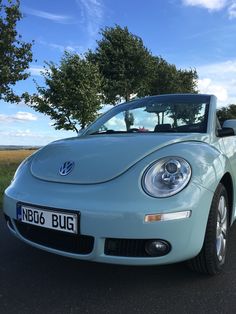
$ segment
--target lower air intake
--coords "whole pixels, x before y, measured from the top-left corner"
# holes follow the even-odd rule
[[[15,220],[15,224],[20,235],[26,239],[35,243],[42,245],[46,247],[55,249],[66,252],[78,254],[88,254],[92,252],[94,244],[94,238],[90,236],[81,235],[77,235],[49,229],[27,224]]]
[[[147,240],[143,239],[123,239],[111,238],[107,238],[105,242],[105,254],[108,255],[114,256],[133,257],[149,257],[151,256],[147,254],[145,250],[145,245]]]

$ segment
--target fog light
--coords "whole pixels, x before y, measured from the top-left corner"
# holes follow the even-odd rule
[[[148,240],[145,245],[145,250],[147,254],[154,257],[163,256],[169,253],[171,249],[171,245],[166,241],[162,240]]]

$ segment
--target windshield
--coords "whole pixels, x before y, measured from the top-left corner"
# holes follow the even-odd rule
[[[206,132],[207,124],[208,105],[210,97],[200,97],[200,95],[191,95],[191,97],[180,97],[181,96],[170,97],[165,96],[148,97],[117,106],[99,119],[88,130],[87,134],[95,134],[134,133],[139,133],[180,132],[178,133],[193,132],[202,133]]]

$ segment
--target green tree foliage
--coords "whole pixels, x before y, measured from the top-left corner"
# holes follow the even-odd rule
[[[191,124],[203,122],[199,116],[200,110],[202,109],[202,105],[200,104],[193,107],[183,103],[183,104],[174,105],[169,111],[169,116],[174,120],[173,125],[175,127],[179,126],[178,125],[178,120],[180,120],[185,123],[187,124]]]
[[[97,64],[103,77],[103,92],[106,102],[115,104],[122,96],[127,102],[130,98],[130,94],[134,94],[143,95],[147,94],[149,86],[150,73],[152,70],[152,58],[150,53],[146,47],[145,47],[141,38],[129,32],[127,27],[123,28],[117,25],[114,27],[107,27],[101,31],[102,38],[97,42],[98,46],[94,53],[90,51],[88,54],[88,58]]]
[[[187,70],[177,69],[175,65],[169,63],[161,57],[153,57],[153,67],[152,78],[150,84],[149,94],[152,95],[164,94],[181,93],[197,93],[197,82],[198,76],[196,70]],[[178,119],[181,117],[184,122],[193,123],[196,117],[200,110],[201,106],[195,106],[194,110],[188,106],[184,104],[181,106],[173,106],[171,110],[169,110],[170,117],[174,119],[174,125],[176,128]],[[161,120],[160,118],[161,111],[158,115],[158,124],[163,123],[163,116]]]
[[[162,94],[177,93],[197,93],[197,82],[198,76],[196,70],[194,69],[187,70],[177,69],[175,65],[169,63],[161,57],[153,57],[153,67],[152,78],[150,83],[150,87],[149,94],[152,95]]]
[[[144,45],[141,38],[129,32],[128,28],[116,25],[115,27],[107,27],[101,31],[102,38],[97,42],[98,46],[94,52],[89,51],[88,58],[97,64],[103,77],[103,93],[105,97],[105,101],[115,104],[122,97],[127,101],[132,93],[140,96],[173,93],[197,93],[197,74],[196,70],[187,70],[177,69],[175,65],[170,64],[161,57],[154,57]]]
[[[217,110],[217,114],[218,118],[221,123],[222,124],[225,120],[230,119],[236,119],[236,106],[235,104],[231,104],[228,106],[221,107],[221,108]]]
[[[53,63],[47,63],[48,67],[43,74],[45,81],[45,87],[37,86],[38,93],[32,96],[26,94],[25,100],[30,101],[32,108],[49,116],[55,121],[54,125],[56,129],[61,129],[74,130],[78,132],[77,123],[84,127],[94,119],[100,106],[101,98],[103,98],[103,103],[110,103],[115,104],[123,97],[127,102],[132,94],[143,96],[157,94],[172,93],[197,92],[196,88],[197,74],[195,70],[185,70],[177,69],[175,65],[170,64],[160,57],[154,57],[144,45],[141,38],[129,32],[128,28],[116,25],[115,27],[107,27],[101,30],[101,38],[97,43],[97,47],[94,52],[90,51],[86,54],[86,58],[82,59],[77,55],[66,53],[58,67]],[[128,131],[134,124],[134,117],[128,110],[123,117]],[[164,114],[161,110],[158,114],[159,123],[163,123],[164,119]],[[177,112],[171,112],[174,119],[178,119]]]
[[[2,4],[2,0],[0,0],[0,99],[4,99],[5,101],[18,102],[20,101],[20,97],[15,94],[13,88],[17,81],[24,80],[30,75],[24,71],[29,67],[29,64],[32,60],[32,54],[31,50],[32,44],[23,42],[21,38],[16,29],[16,25],[18,21],[23,17],[19,9],[19,0],[13,1],[8,0],[8,3],[5,5]]]
[[[42,74],[45,81],[45,87],[37,86],[37,93],[32,96],[25,94],[25,100],[37,111],[48,115],[54,122],[54,127],[57,129],[73,130],[78,133],[77,123],[83,128],[95,119],[101,103],[101,97],[99,94],[101,90],[101,79],[97,66],[76,54],[71,54],[66,51],[63,57],[59,66],[58,66],[53,63],[47,63],[48,68],[45,67],[45,70]]]

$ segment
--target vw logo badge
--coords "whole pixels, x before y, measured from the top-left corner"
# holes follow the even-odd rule
[[[66,161],[66,163],[65,161],[61,167],[60,166],[59,173],[60,175],[65,176],[69,174],[73,169],[75,164],[73,161]]]

